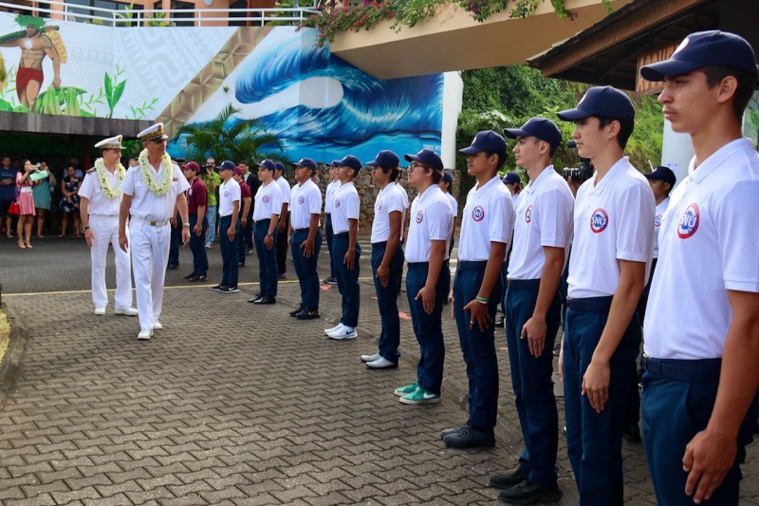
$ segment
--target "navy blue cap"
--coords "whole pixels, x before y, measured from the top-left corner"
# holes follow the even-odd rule
[[[331,163],[327,164],[330,167],[335,168],[339,167],[340,160],[333,160]]]
[[[502,182],[505,184],[510,184],[521,183],[521,179],[518,173],[514,172],[509,172],[503,177]]]
[[[427,149],[423,149],[416,154],[408,154],[404,155],[404,159],[409,162],[414,161],[427,165],[435,170],[442,171],[444,168],[442,160],[438,154],[431,150]]]
[[[314,160],[310,158],[303,158],[296,163],[292,164],[297,167],[302,167],[309,168],[315,171],[317,170],[317,166]]]
[[[373,161],[367,162],[365,166],[371,167],[375,167],[379,166],[384,167],[398,167],[400,162],[399,156],[392,151],[388,150],[383,150],[378,153]]]
[[[258,166],[261,167],[265,168],[269,170],[274,171],[276,167],[275,168],[275,164],[273,161],[269,159],[265,159],[259,163]]]
[[[757,75],[756,60],[754,52],[751,46],[744,38],[732,33],[715,30],[692,33],[686,37],[668,60],[641,67],[640,74],[644,79],[651,81],[663,81],[666,75],[675,76],[686,74],[702,67],[712,65],[735,68]]]
[[[464,154],[475,154],[484,151],[489,151],[495,153],[505,154],[507,150],[507,144],[504,138],[499,134],[492,130],[487,130],[485,131],[481,131],[476,134],[470,146],[459,150],[459,153]]]
[[[234,170],[236,167],[235,163],[229,160],[224,160],[221,165],[216,168],[220,171],[223,170]]]
[[[276,162],[274,162],[274,164],[275,170],[282,171],[286,170],[284,164],[278,161]]]
[[[644,175],[648,180],[660,180],[669,183],[672,188],[676,182],[676,177],[673,171],[669,168],[665,166],[658,166],[655,170],[650,173]]]
[[[575,109],[558,112],[557,115],[562,121],[575,121],[587,118],[591,116],[630,120],[634,119],[635,111],[632,102],[626,94],[619,90],[611,86],[602,86],[589,88]]]
[[[343,166],[352,168],[354,171],[358,171],[362,169],[362,164],[360,160],[356,157],[352,155],[348,155],[338,162],[338,167],[343,167]]]
[[[560,145],[562,138],[561,132],[553,121],[540,117],[534,117],[530,119],[520,128],[505,129],[504,133],[506,137],[512,138],[533,136],[548,143],[553,151]]]
[[[442,182],[445,182],[451,185],[453,180],[451,172],[446,170],[446,171],[443,172]]]

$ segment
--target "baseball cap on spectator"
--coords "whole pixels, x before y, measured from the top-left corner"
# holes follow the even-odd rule
[[[234,171],[233,171],[235,175],[237,175],[241,176],[244,174],[242,169],[238,166],[239,167],[235,167]]]
[[[442,160],[438,154],[431,150],[427,149],[423,149],[416,154],[408,154],[404,155],[404,159],[410,162],[415,161],[426,165],[437,171],[443,171],[444,168]]]
[[[505,184],[517,184],[521,182],[521,179],[517,172],[509,172],[503,177],[502,182]]]
[[[271,171],[275,171],[276,167],[275,168],[275,164],[272,160],[268,159],[265,159],[257,164],[259,165],[257,166],[267,169]]]
[[[182,165],[182,169],[185,170],[185,169],[194,171],[195,173],[199,172],[200,168],[198,164],[193,161],[191,161],[186,164]]]
[[[644,79],[651,81],[663,81],[666,75],[675,76],[686,74],[703,67],[712,65],[735,68],[745,71],[753,75],[757,75],[756,58],[751,45],[743,38],[735,34],[718,30],[691,33],[681,43],[668,60],[641,67],[640,74]]]
[[[362,167],[361,161],[356,157],[352,155],[348,155],[338,162],[338,167],[349,167],[355,171],[360,171]]]
[[[650,180],[660,180],[669,183],[673,188],[676,182],[676,177],[673,171],[669,167],[663,166],[658,166],[651,173],[645,174],[645,177]]]
[[[447,170],[443,172],[442,182],[445,182],[449,184],[452,184],[452,175],[450,171]]]
[[[632,102],[626,94],[619,90],[611,86],[601,86],[588,89],[576,108],[559,112],[556,114],[562,121],[575,121],[587,118],[592,116],[628,120],[634,119],[635,111]]]
[[[481,131],[476,134],[470,146],[459,150],[459,153],[468,155],[471,154],[475,154],[484,151],[488,151],[494,153],[498,153],[505,154],[508,146],[504,138],[499,134],[492,130],[488,130],[484,131]]]
[[[400,162],[399,157],[393,151],[389,150],[381,150],[376,156],[374,160],[366,163],[366,166],[371,167],[375,167],[379,166],[384,167],[398,167]]]
[[[236,166],[235,166],[234,162],[233,162],[229,160],[224,160],[221,165],[216,168],[220,171],[225,170],[234,170]]]
[[[555,123],[548,119],[540,117],[532,117],[520,128],[504,129],[505,136],[514,139],[518,137],[528,137],[533,136],[548,143],[553,151],[560,145],[562,138],[561,133]]]
[[[274,162],[274,170],[280,171],[284,172],[285,168],[284,164],[280,162]]]
[[[292,165],[299,167],[303,167],[312,169],[313,171],[317,171],[317,166],[314,160],[310,158],[302,158],[302,159]]]

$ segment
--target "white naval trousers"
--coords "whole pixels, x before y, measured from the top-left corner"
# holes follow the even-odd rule
[[[129,253],[122,250],[119,246],[118,234],[119,222],[118,215],[111,216],[103,215],[89,215],[89,226],[93,236],[93,244],[90,250],[92,267],[91,277],[92,297],[95,307],[105,307],[108,303],[105,278],[108,247],[110,243],[115,253],[116,279],[115,306],[120,307],[132,307],[132,287],[131,266]],[[129,237],[129,231],[127,227],[127,237]]]
[[[167,221],[166,225],[160,226],[153,226],[148,223],[133,217],[130,222],[130,238],[132,259],[140,324],[141,330],[151,330],[154,322],[161,316],[163,292],[170,242],[170,232],[171,228]]]

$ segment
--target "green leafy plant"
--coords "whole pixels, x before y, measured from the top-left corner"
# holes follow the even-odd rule
[[[124,74],[117,64],[116,71],[112,77],[106,72],[104,75],[104,82],[105,98],[109,108],[109,112],[107,118],[112,118],[114,110],[122,95],[127,81],[125,80],[119,81],[118,79]]]
[[[130,118],[128,113],[126,116],[127,119],[142,119],[147,116],[147,111],[153,110],[154,106],[158,102],[158,98],[153,98],[150,102],[144,101],[142,105],[137,107],[133,106],[130,106],[132,117]]]

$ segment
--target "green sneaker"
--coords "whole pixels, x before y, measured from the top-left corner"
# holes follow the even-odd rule
[[[412,393],[417,390],[418,386],[418,382],[414,382],[414,383],[395,389],[394,394],[399,397]]]
[[[423,404],[440,403],[440,395],[432,393],[419,386],[416,390],[401,397],[400,402],[404,404],[414,405],[419,404]]]

